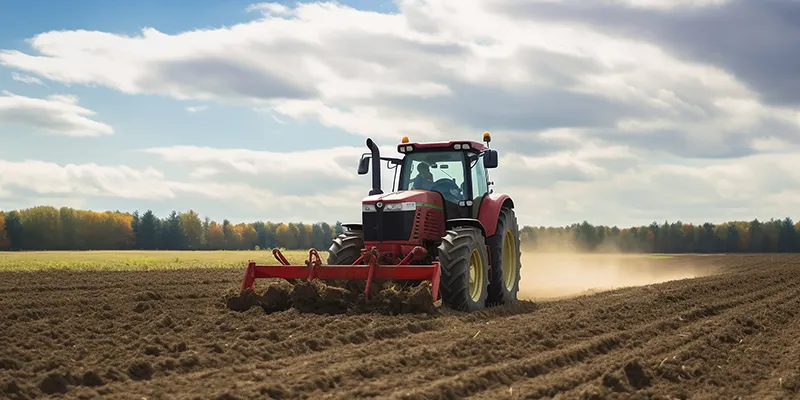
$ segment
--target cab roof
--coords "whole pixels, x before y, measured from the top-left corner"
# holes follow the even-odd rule
[[[449,149],[461,151],[462,150],[471,150],[477,152],[483,152],[489,148],[483,143],[475,141],[465,140],[453,140],[455,141],[439,142],[422,142],[424,143],[412,142],[400,143],[397,148],[400,153],[409,153],[406,149],[408,145],[413,148],[412,152],[420,150],[434,150]]]

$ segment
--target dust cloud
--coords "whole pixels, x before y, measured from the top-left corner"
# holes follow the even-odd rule
[[[711,268],[697,265],[686,261],[680,255],[672,256],[661,256],[630,254],[591,254],[569,253],[523,253],[520,287],[518,298],[530,300],[561,298],[624,287],[637,286],[710,275]]]

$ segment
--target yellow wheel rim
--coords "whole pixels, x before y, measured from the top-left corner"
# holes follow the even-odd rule
[[[502,260],[502,270],[504,283],[507,290],[512,290],[516,279],[517,269],[517,264],[516,255],[517,253],[515,237],[513,232],[509,228],[505,233],[503,241]]]
[[[477,301],[480,300],[484,285],[484,274],[483,276],[484,264],[478,249],[474,249],[470,258],[469,281],[469,285],[470,295],[473,301]]]

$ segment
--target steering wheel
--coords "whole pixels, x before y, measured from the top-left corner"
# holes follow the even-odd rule
[[[430,190],[438,192],[443,195],[445,199],[454,203],[458,203],[461,199],[461,191],[456,183],[454,179],[442,178],[433,183]]]

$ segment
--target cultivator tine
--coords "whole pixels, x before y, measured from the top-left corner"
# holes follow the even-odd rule
[[[320,257],[316,249],[309,249],[309,257],[307,261],[306,260],[306,265],[309,269],[308,281],[312,281],[315,277],[315,269],[321,266],[322,264]]]
[[[254,286],[256,277],[255,274],[256,263],[252,261],[248,263],[245,273],[245,276],[243,280],[241,288],[241,292],[248,290],[254,290],[255,288]]]
[[[283,255],[278,248],[274,248],[272,251],[273,256],[275,257],[277,261],[281,263],[283,265],[289,265],[288,261]]]

